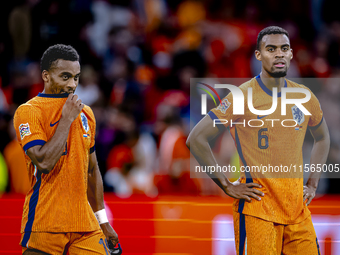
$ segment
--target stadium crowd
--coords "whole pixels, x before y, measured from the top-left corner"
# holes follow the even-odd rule
[[[111,191],[122,197],[138,194],[153,196],[160,194],[181,194],[202,195],[221,194],[218,187],[210,180],[190,178],[190,153],[185,144],[193,120],[190,116],[190,78],[199,77],[226,78],[230,77],[249,78],[259,75],[261,64],[254,57],[257,34],[267,25],[278,25],[289,31],[294,57],[287,77],[299,78],[303,77],[314,78],[314,82],[307,84],[319,99],[329,128],[332,142],[328,160],[329,164],[340,163],[340,29],[340,23],[337,19],[337,9],[326,0],[314,1],[286,1],[283,7],[280,2],[267,0],[257,1],[190,0],[186,1],[172,0],[18,0],[0,4],[0,181],[0,192],[26,193],[29,187],[23,152],[15,136],[12,120],[16,108],[43,90],[39,61],[43,52],[51,45],[58,43],[73,45],[81,57],[81,72],[80,83],[76,92],[84,103],[92,107],[97,120],[96,153],[103,177],[105,191]],[[222,137],[223,142],[214,146],[215,153],[227,164],[235,162],[236,152],[231,137],[227,134]],[[322,178],[318,193],[340,193],[340,188],[335,178]],[[303,154],[310,154],[312,139],[308,132]]]

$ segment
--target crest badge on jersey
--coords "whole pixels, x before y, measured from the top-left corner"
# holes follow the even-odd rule
[[[30,129],[30,127],[28,123],[24,124],[20,124],[19,127],[19,131],[21,139],[21,140],[26,136],[30,135],[31,134]]]
[[[229,107],[230,107],[231,103],[225,98],[226,99],[223,99],[221,103],[217,108],[217,109],[223,113],[224,115]]]
[[[87,131],[88,133],[89,129],[88,120],[86,116],[82,111],[81,113],[81,119],[83,127],[86,133]]]
[[[293,118],[297,123],[299,125],[300,125],[305,121],[305,117],[303,112],[295,105],[291,108],[292,112]]]

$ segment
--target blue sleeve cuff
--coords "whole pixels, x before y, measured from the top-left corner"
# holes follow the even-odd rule
[[[324,118],[322,117],[321,121],[319,122],[320,123],[315,126],[308,126],[309,129],[314,130],[318,128],[322,123]]]
[[[34,146],[39,145],[43,146],[46,142],[47,141],[41,140],[34,140],[29,142],[23,146],[23,149],[25,152],[30,148]]]
[[[92,154],[95,150],[95,144],[94,146],[90,148],[90,154]]]
[[[210,111],[209,110],[208,114],[212,120],[216,119],[220,120],[219,119],[215,114],[214,112]],[[219,124],[215,126],[221,131],[223,131],[227,128],[223,125]]]

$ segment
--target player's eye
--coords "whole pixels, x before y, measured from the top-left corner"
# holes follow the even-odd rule
[[[284,51],[288,51],[289,48],[288,47],[284,47],[283,50]]]
[[[66,80],[70,77],[68,75],[64,75],[61,77],[65,80]]]
[[[268,48],[269,53],[270,52],[273,52],[275,50],[272,48]]]

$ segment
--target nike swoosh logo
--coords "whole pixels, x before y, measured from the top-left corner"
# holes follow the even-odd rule
[[[268,115],[261,116],[257,115],[257,119],[261,119],[268,116]]]
[[[51,127],[52,127],[56,125],[59,121],[59,119],[57,122],[53,123],[51,121],[50,126]]]

